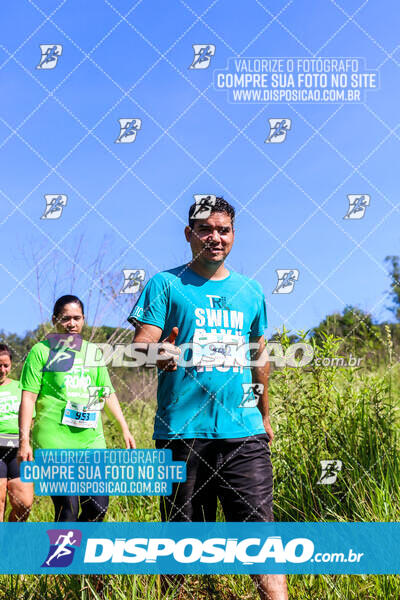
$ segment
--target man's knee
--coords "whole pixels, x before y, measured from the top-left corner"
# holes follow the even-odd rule
[[[109,502],[109,498],[106,496],[95,496],[91,497],[81,497],[81,514],[78,521],[87,522],[98,521],[102,521],[106,514],[108,508]]]
[[[52,499],[55,509],[55,521],[60,522],[77,521],[78,517],[79,509],[78,497],[53,496]]]

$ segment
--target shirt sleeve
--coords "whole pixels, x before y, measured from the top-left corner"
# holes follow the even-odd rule
[[[106,366],[99,366],[98,368],[97,377],[97,381],[96,385],[98,386],[105,387],[109,387],[110,391],[110,393],[114,393],[116,391],[115,390],[111,382],[111,381],[108,370]]]
[[[41,352],[39,348],[39,344],[36,344],[30,351],[25,361],[20,378],[20,383],[21,389],[35,393],[39,393],[41,388],[43,373],[42,369],[47,360]]]
[[[268,325],[267,316],[266,303],[265,296],[262,290],[261,286],[257,285],[255,292],[257,295],[257,312],[253,321],[251,325],[250,334],[251,337],[259,337],[265,334],[264,332]]]
[[[17,390],[19,398],[19,402],[21,402],[22,397],[22,393],[23,389],[21,383],[21,379],[17,381]],[[36,416],[36,403],[34,404],[32,418],[35,418]],[[32,390],[27,390],[30,391]]]
[[[158,274],[150,279],[143,290],[141,295],[132,310],[127,320],[135,326],[137,322],[153,325],[164,329],[167,313],[169,290],[166,280]]]

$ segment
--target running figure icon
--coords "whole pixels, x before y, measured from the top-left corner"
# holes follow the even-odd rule
[[[45,564],[50,567],[50,562],[55,558],[60,558],[67,555],[73,554],[73,551],[68,546],[76,544],[79,541],[73,539],[74,533],[71,529],[67,534],[61,534],[55,543],[57,547],[54,553],[46,560]]]

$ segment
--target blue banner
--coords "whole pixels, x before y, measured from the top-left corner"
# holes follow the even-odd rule
[[[87,573],[106,574],[150,574],[154,573],[211,574],[289,573],[298,574],[398,574],[400,570],[400,523],[394,523],[77,523],[3,523],[0,528],[1,541],[0,574],[43,574],[58,573],[83,574]]]

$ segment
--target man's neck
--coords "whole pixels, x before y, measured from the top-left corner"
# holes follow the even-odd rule
[[[225,268],[224,263],[217,265],[204,265],[197,262],[189,262],[188,267],[193,271],[199,275],[207,279],[214,280],[221,280],[227,278],[229,275],[229,271]]]

